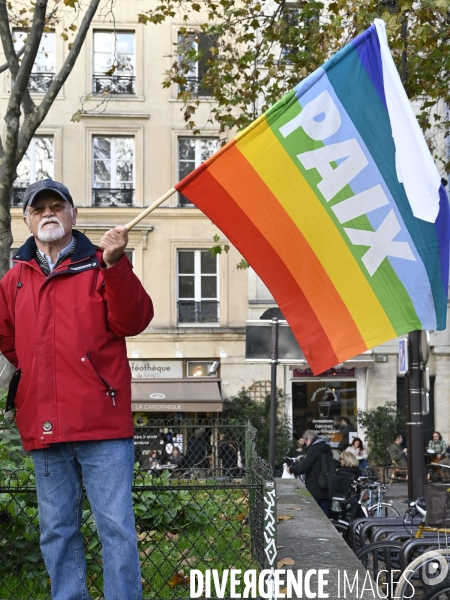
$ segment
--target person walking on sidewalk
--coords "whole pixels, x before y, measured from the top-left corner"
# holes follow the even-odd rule
[[[41,536],[40,545],[50,578],[53,600],[90,599],[86,578],[86,567],[81,526],[84,483],[103,548],[104,595],[106,600],[141,600],[142,588],[131,492],[134,460],[134,430],[131,409],[131,376],[124,337],[137,335],[145,329],[153,317],[153,306],[124,253],[128,239],[127,228],[119,226],[105,233],[96,248],[80,231],[73,230],[78,215],[70,191],[62,184],[48,179],[31,184],[25,191],[23,203],[24,221],[32,235],[13,257],[15,265],[0,281],[0,350],[17,369],[8,399],[8,408],[15,402],[17,423],[25,450],[30,451],[34,462]]]
[[[327,471],[331,471],[336,470],[331,448],[323,439],[319,438],[317,432],[312,430],[307,430],[302,436],[305,441],[307,448],[306,454],[302,461],[289,467],[289,472],[298,475],[304,475],[305,486],[311,495],[327,516],[329,508],[328,486],[324,487],[319,482],[323,471],[322,466],[322,454],[324,454],[325,462],[328,466]]]

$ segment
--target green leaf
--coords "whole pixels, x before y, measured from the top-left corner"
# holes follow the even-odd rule
[[[82,113],[83,112],[79,109],[77,112],[72,115],[71,120],[73,122],[80,122]]]
[[[236,268],[239,270],[244,270],[250,267],[249,263],[244,259],[240,259],[242,260],[238,263],[237,262]]]

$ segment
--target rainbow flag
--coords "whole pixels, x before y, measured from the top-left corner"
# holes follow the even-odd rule
[[[388,47],[383,21],[378,21],[329,60],[191,174],[175,186],[199,208],[222,230],[269,288],[294,333],[315,375],[386,341],[416,329],[445,329],[446,321],[449,262],[449,210],[447,196],[397,72]]]

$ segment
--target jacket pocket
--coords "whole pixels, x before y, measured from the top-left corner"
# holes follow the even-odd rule
[[[104,385],[106,389],[106,394],[110,395],[111,401],[113,406],[116,406],[115,395],[116,397],[117,388],[112,386],[98,371],[92,361],[90,350],[86,354],[87,359],[93,370],[99,379]]]
[[[22,372],[21,373],[21,369],[17,369],[14,373],[10,382],[7,395],[5,410],[5,412],[7,415],[12,412],[15,406],[15,400]]]

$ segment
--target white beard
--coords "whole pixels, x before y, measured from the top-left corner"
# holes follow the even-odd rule
[[[64,237],[65,233],[64,228],[61,222],[56,216],[48,218],[43,218],[39,225],[38,232],[37,236],[40,241],[45,242],[49,242],[56,241]],[[47,229],[43,229],[43,226],[47,223],[58,223],[58,228]]]

